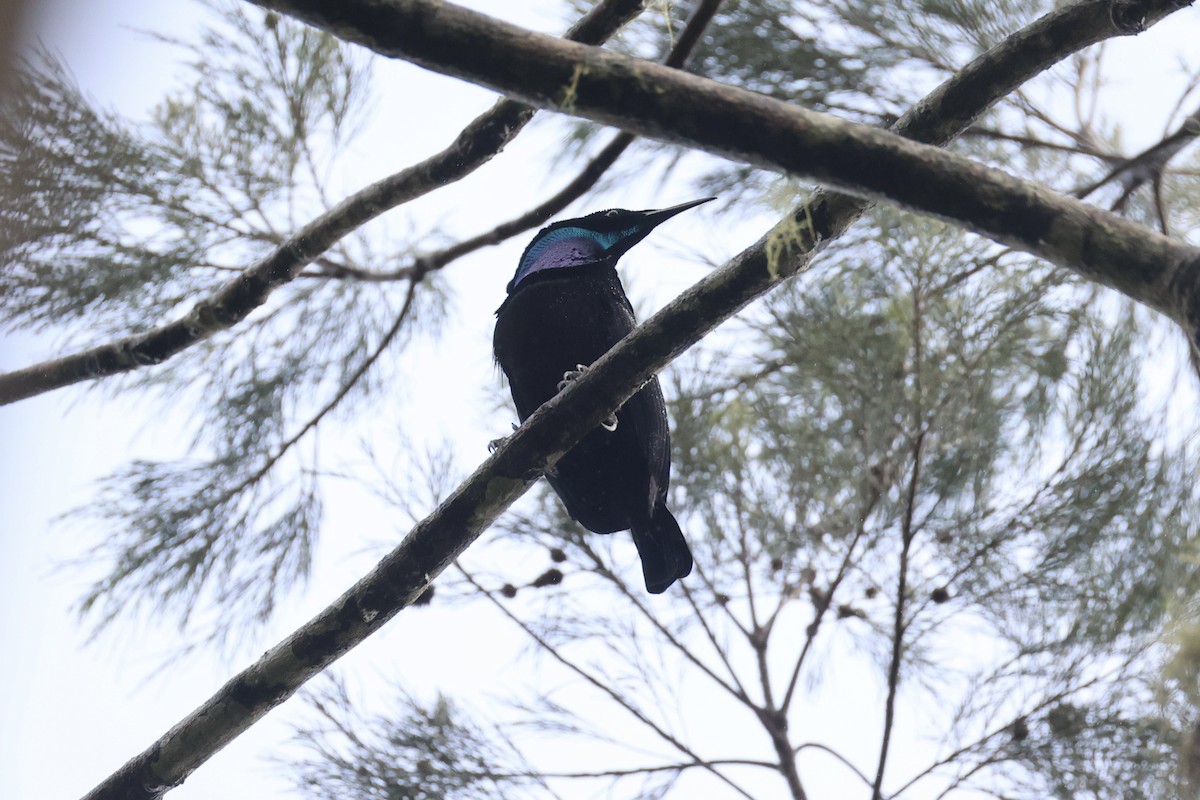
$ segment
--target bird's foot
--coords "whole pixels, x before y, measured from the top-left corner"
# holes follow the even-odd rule
[[[567,387],[580,378],[586,373],[588,367],[583,364],[577,364],[575,369],[564,372],[563,377],[557,384],[557,390],[560,392],[564,391]]]
[[[575,369],[564,372],[562,380],[558,382],[557,387],[558,391],[561,392],[574,382],[584,375],[589,368],[587,365],[577,364]],[[618,421],[615,414],[611,414],[600,422],[602,428],[609,432],[614,432],[618,426]]]
[[[510,437],[506,436],[491,440],[488,444],[488,452],[493,453],[501,447]],[[514,432],[518,429],[518,425],[513,422],[512,429]]]

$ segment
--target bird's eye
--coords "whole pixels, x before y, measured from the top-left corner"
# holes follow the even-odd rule
[[[618,215],[619,211],[615,209],[604,212],[606,217],[614,217]]]

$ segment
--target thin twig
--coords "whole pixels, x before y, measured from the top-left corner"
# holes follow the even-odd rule
[[[198,707],[88,793],[87,800],[147,800],[161,796],[334,661],[364,641],[422,593],[434,578],[527,489],[530,483],[670,361],[722,321],[808,264],[814,239],[772,261],[767,258],[769,235],[654,315],[596,363],[581,380],[541,408],[432,513],[415,525],[403,542],[345,594],[225,684]],[[1012,88],[1079,48],[1103,38],[1132,32],[1107,3],[1081,2],[1059,8],[1018,32],[962,70],[898,122],[895,129],[926,141],[947,142]],[[785,221],[787,231],[808,219],[823,242],[846,228],[867,206],[861,201],[824,193],[818,207],[822,216],[812,218],[813,205],[806,204]],[[1137,9],[1142,24],[1153,24],[1177,8],[1170,0]]]
[[[714,632],[708,623],[706,616],[700,608],[689,586],[681,582],[682,589],[692,611],[705,633],[707,638],[731,677],[738,690],[748,697],[745,688],[741,682],[737,672],[730,661],[725,649],[718,640]]]
[[[923,271],[918,260],[916,277],[913,288],[913,421],[913,429],[916,433],[912,447],[912,463],[901,532],[902,537],[897,580],[897,592],[892,637],[892,649],[888,671],[882,742],[873,788],[873,800],[884,800],[881,789],[888,757],[895,716],[895,703],[899,684],[906,624],[905,614],[910,551],[915,534],[913,524],[921,470],[923,444],[926,433],[922,387],[923,361],[922,317],[923,285]]]
[[[659,615],[650,610],[638,595],[608,567],[592,547],[584,542],[578,545],[585,555],[592,560],[594,571],[607,580],[637,609],[645,620],[655,627],[670,645],[732,697],[757,713],[759,710],[750,699],[744,689],[734,676],[735,684],[731,684],[718,675],[688,647],[659,619]]]
[[[701,758],[687,745],[648,717],[621,694],[604,682],[565,657],[552,645],[525,622],[509,610],[507,606],[495,597],[493,593],[486,589],[459,563],[455,562],[456,569],[506,617],[518,627],[555,660],[606,695],[666,742],[691,759],[691,765],[704,768],[744,797],[754,800],[752,796],[723,774],[714,768],[711,762]]]
[[[419,163],[364,188],[298,230],[275,249],[211,295],[198,302],[190,312],[176,320],[108,344],[0,375],[0,406],[83,381],[115,375],[162,362],[188,348],[238,324],[266,301],[274,290],[292,280],[300,270],[354,230],[388,210],[465,177],[495,155],[518,134],[536,111],[512,100],[502,100],[466,126],[449,147]],[[640,0],[602,0],[566,34],[577,41],[593,44],[603,41],[642,9]]]
[[[342,265],[328,265],[320,271],[301,272],[299,278],[350,278],[361,281],[384,282],[410,278],[417,270],[431,271],[442,268],[461,257],[485,247],[497,244],[541,224],[564,209],[591,189],[634,141],[638,137],[621,131],[612,138],[564,188],[532,209],[483,233],[432,253],[417,256],[412,263],[386,272],[369,271]],[[663,61],[666,66],[680,68],[686,64],[692,52],[723,0],[702,0],[693,11],[680,35]]]
[[[1073,144],[1064,144],[1050,141],[1030,135],[1014,134],[980,126],[974,126],[963,132],[963,137],[976,137],[1002,141],[1007,141],[1019,144],[1023,147],[1049,149],[1072,154],[1090,156],[1111,163],[1124,161],[1124,157],[1115,153],[1101,151],[1087,143],[1077,141]]]
[[[857,524],[854,535],[843,557],[837,573],[826,591],[824,601],[816,607],[813,621],[808,625],[805,642],[795,662],[781,706],[785,713],[790,707],[796,691],[803,666],[812,647],[825,614],[832,605],[834,595],[849,572],[858,544],[865,535],[867,521],[883,494],[885,487],[873,487],[869,489],[870,495]]]
[[[612,777],[624,777],[661,772],[674,772],[681,773],[705,765],[692,762],[679,762],[681,763],[622,769],[570,772],[550,772],[480,773],[480,777],[515,778],[578,779],[590,779]],[[714,759],[704,763],[713,766],[752,766],[775,770],[775,765],[769,762],[750,759]]]

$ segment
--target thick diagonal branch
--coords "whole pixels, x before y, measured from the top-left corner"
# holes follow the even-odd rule
[[[190,773],[318,673],[367,638],[415,598],[554,461],[672,359],[727,318],[783,280],[786,273],[768,270],[768,244],[781,238],[769,234],[722,269],[711,274],[633,332],[566,391],[541,408],[372,571],[325,610],[224,685],[212,697],[93,790],[87,800],[137,800],[153,798],[185,779]],[[1084,2],[1058,10],[983,56],[934,93],[906,117],[910,128],[926,136],[950,138],[1002,94],[1047,66],[1101,37],[1125,32],[1110,22],[1110,3]],[[783,249],[783,259],[775,262],[795,272],[807,252],[800,246]],[[1149,20],[1163,16],[1171,4],[1161,2]]]
[[[334,5],[320,0],[251,0],[255,3],[296,17],[379,52],[482,85],[531,104],[583,117],[641,135],[700,149],[735,160],[815,180],[867,201],[881,200],[949,221],[1073,270],[1089,280],[1113,287],[1182,324],[1196,346],[1200,315],[1200,251],[1035,184],[892,133],[813,112],[754,93],[620,55],[538,34],[436,0],[349,0]],[[763,246],[770,275],[788,274],[795,266],[792,249],[806,253],[818,238],[819,207],[809,205],[801,219],[771,233]],[[1082,17],[1102,13],[1094,28],[1122,34],[1141,30],[1147,19],[1180,6],[1179,0],[1139,2],[1094,2],[1075,5]],[[968,80],[932,101],[954,110],[953,96],[969,101],[978,87]],[[920,123],[921,107],[903,121],[906,135],[937,140]],[[987,86],[988,72],[971,76]]]
[[[239,323],[268,299],[273,290],[295,278],[300,270],[349,233],[388,210],[462,178],[487,162],[516,136],[536,111],[518,102],[502,100],[467,125],[445,150],[362,189],[312,221],[215,293],[197,303],[188,315],[122,340],[0,375],[0,406],[86,380],[115,375],[159,363],[200,342]],[[642,9],[641,0],[602,0],[567,33],[567,37],[592,44],[604,41]]]
[[[352,269],[339,264],[322,263],[323,259],[316,260],[321,270],[301,273],[299,277],[322,278],[347,278],[372,282],[385,282],[410,279],[421,272],[439,269],[464,256],[487,246],[494,245],[542,224],[590,190],[637,138],[633,135],[619,131],[585,166],[566,186],[533,208],[485,232],[433,252],[416,256],[411,263],[385,272],[370,272]],[[664,60],[666,66],[681,67],[686,64],[692,51],[724,0],[701,0],[696,7]]]

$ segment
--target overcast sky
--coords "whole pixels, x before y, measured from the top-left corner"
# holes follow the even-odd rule
[[[228,659],[202,654],[161,667],[176,644],[171,630],[121,628],[91,645],[71,609],[87,585],[88,571],[55,566],[82,553],[95,531],[81,524],[55,523],[56,516],[89,500],[96,480],[135,456],[168,457],[181,454],[180,422],[151,402],[113,401],[86,387],[72,387],[0,410],[0,638],[6,655],[0,662],[0,799],[78,797],[205,699],[239,667],[322,607],[373,564],[382,542],[399,540],[405,524],[367,495],[344,487],[331,493],[317,576],[309,590],[294,599],[252,649]],[[140,118],[180,75],[177,51],[135,32],[139,28],[190,36],[201,14],[192,3],[155,0],[46,0],[38,5],[37,36],[64,55],[87,92],[105,105]],[[501,389],[488,355],[491,318],[526,236],[455,265],[452,272],[471,276],[472,289],[456,299],[454,339],[427,357],[411,386],[397,388],[397,413],[420,415],[454,427],[462,469],[482,459],[487,439],[505,432],[492,395]],[[380,676],[398,678],[423,697],[438,688],[479,701],[511,672],[518,642],[487,613],[437,607],[403,614],[347,660],[347,666],[371,681]],[[446,143],[468,120],[491,104],[488,93],[399,64],[387,70],[381,92],[430,114],[394,120],[386,115],[356,147],[358,161],[345,178],[350,189],[423,157]],[[542,151],[555,145],[551,131],[532,130],[466,188],[440,193],[422,204],[421,218],[460,234],[474,233],[496,219],[486,207],[524,208],[555,185],[535,172]],[[1200,41],[1195,8],[1144,37],[1113,46],[1122,69],[1113,77],[1127,102],[1131,150],[1155,138],[1174,95],[1163,92],[1171,62],[1146,58],[1147,53],[1169,51],[1172,41]],[[264,756],[278,751],[293,704],[239,738],[170,795],[173,799],[293,797]],[[750,242],[757,229],[744,225],[717,241],[711,230],[697,228],[660,238],[663,250],[685,238],[721,259]],[[23,366],[58,353],[54,339],[8,338],[0,346],[0,370]],[[556,1],[503,4],[508,20],[558,32]],[[701,271],[681,269],[654,275],[652,295],[658,303],[696,279]],[[627,203],[631,208],[689,200],[686,187],[676,185],[657,198],[647,188]]]
[[[87,387],[72,387],[0,410],[0,506],[7,510],[0,531],[0,640],[9,656],[0,664],[0,798],[68,798],[81,795],[188,713],[255,655],[317,612],[372,566],[384,547],[398,542],[407,525],[367,494],[336,486],[327,494],[325,531],[314,581],[247,650],[229,659],[201,654],[161,667],[178,642],[172,629],[120,627],[91,644],[72,610],[96,571],[62,567],[95,541],[95,528],[55,519],[65,511],[87,503],[97,480],[135,457],[168,458],[183,455],[185,422],[153,402],[114,401]],[[36,6],[38,39],[63,56],[86,93],[107,107],[139,120],[182,77],[181,52],[138,33],[150,29],[184,38],[193,35],[203,14],[193,3],[146,0],[47,0]],[[443,423],[425,426],[433,442],[453,431],[463,451],[463,469],[484,458],[486,443],[508,427],[495,413],[495,393],[501,390],[489,352],[492,318],[524,239],[459,262],[450,270],[471,275],[472,288],[456,297],[454,333],[438,351],[423,357],[412,386],[396,387],[396,412]],[[483,703],[512,665],[521,642],[481,607],[480,613],[434,608],[403,615],[344,661],[342,667],[371,683],[378,676],[396,679],[426,699],[439,689]],[[377,125],[357,142],[345,179],[348,191],[439,150],[495,98],[484,91],[398,63],[387,67],[377,82]],[[543,196],[558,183],[525,168],[556,142],[556,133],[529,131],[467,188],[440,192],[423,201],[418,226],[439,225],[450,234],[469,235]],[[276,752],[289,731],[277,711],[197,771],[171,798],[294,798],[265,757]],[[17,335],[0,344],[0,369],[14,369],[59,353],[55,339]],[[507,19],[551,32],[559,30],[556,1],[511,4]],[[700,275],[676,271],[655,288],[668,298]],[[415,124],[411,114],[388,116],[388,100],[431,111]],[[433,645],[415,659],[408,644]],[[645,194],[629,203],[640,208],[655,199]],[[672,195],[662,205],[689,198]]]

